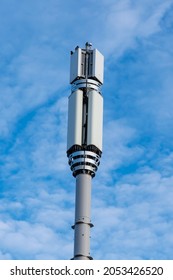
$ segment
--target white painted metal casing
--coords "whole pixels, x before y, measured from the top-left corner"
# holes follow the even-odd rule
[[[95,145],[101,152],[102,150],[102,140],[103,120],[103,99],[102,95],[98,92],[94,90],[91,90],[88,95],[88,116],[87,135],[87,145]]]
[[[71,53],[70,70],[70,81],[71,85],[76,79],[82,78],[86,78],[95,79],[101,83],[102,84],[103,84],[104,62],[104,58],[103,56],[97,49],[91,50],[88,52],[78,47],[75,50],[75,52]],[[86,66],[87,60],[86,55],[88,55],[88,65],[86,68]],[[86,73],[86,69],[88,66],[88,73]]]
[[[71,148],[74,145],[81,145],[82,143],[82,122],[83,94],[82,90],[80,90],[78,89],[69,96],[68,109],[68,122],[67,141],[67,150]]]
[[[101,84],[103,84],[103,80],[104,66],[104,56],[96,49],[94,49],[93,52],[93,58],[92,73],[92,77],[96,78]]]
[[[84,62],[83,60],[84,58],[82,54],[82,49],[78,47],[77,47],[73,53],[71,54],[70,69],[70,83],[72,83],[75,79],[79,77],[81,78],[85,78],[84,73]]]

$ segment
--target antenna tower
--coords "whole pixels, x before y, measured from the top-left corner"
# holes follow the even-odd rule
[[[90,251],[90,228],[94,226],[91,222],[91,182],[99,166],[102,152],[102,137],[103,115],[103,98],[101,92],[101,88],[103,81],[104,57],[97,49],[92,49],[92,44],[87,42],[84,49],[77,46],[74,51],[71,51],[70,76],[71,92],[68,102],[68,122],[67,145],[67,155],[69,159],[69,164],[73,175],[76,179],[75,217],[74,225],[72,227],[74,230],[74,253],[73,260],[91,260]]]

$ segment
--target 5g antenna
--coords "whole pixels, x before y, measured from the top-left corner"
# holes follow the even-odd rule
[[[97,171],[102,153],[102,138],[103,116],[103,99],[101,91],[101,87],[103,83],[104,57],[98,50],[92,48],[92,44],[87,42],[84,49],[77,46],[74,51],[71,51],[70,76],[71,92],[68,102],[68,122],[67,145],[67,155],[69,159],[68,162],[73,175],[76,179],[75,215],[74,225],[72,227],[74,230],[74,253],[73,260],[91,260],[92,258],[90,254],[90,228],[94,226],[91,222],[91,182]]]

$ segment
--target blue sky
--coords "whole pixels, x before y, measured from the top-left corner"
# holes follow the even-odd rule
[[[173,259],[173,108],[173,0],[101,0],[97,1],[43,0],[0,0],[0,163],[0,259],[70,259],[73,255],[73,232],[70,227],[74,222],[74,206],[75,180],[71,175],[66,154],[67,112],[67,103],[70,92],[69,77],[69,64],[70,52],[78,45],[83,48],[86,41],[92,42],[94,47],[99,49],[105,55],[105,79],[103,88],[104,104],[104,141],[103,154],[99,170],[93,180],[92,197],[92,221],[95,226],[91,233],[91,254],[94,259]]]

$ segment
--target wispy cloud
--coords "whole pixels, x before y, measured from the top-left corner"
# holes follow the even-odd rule
[[[97,259],[171,259],[173,240],[171,235],[172,229],[172,129],[172,51],[170,47],[172,40],[172,0],[158,0],[138,2],[130,0],[116,1],[101,0],[97,3],[90,0],[80,5],[77,16],[73,2],[52,1],[31,1],[26,4],[11,0],[9,5],[2,0],[0,15],[1,48],[0,53],[1,60],[0,89],[0,180],[1,186],[0,199],[0,259],[68,259],[72,258],[73,242],[73,233],[70,227],[73,223],[74,215],[74,198],[75,180],[71,176],[66,157],[67,98],[70,93],[69,78],[69,52],[77,45],[83,46],[87,40],[92,41],[94,46],[104,53],[106,59],[105,72],[105,83],[103,89],[104,101],[104,146],[102,158],[98,173],[93,180],[92,221],[96,226],[92,230],[92,256]]]
[[[107,186],[107,188],[104,188],[105,199],[103,195],[101,199],[105,201],[106,205],[96,206],[93,212],[95,218],[96,224],[95,230],[93,230],[93,252],[96,253],[95,258],[116,259],[172,259],[172,253],[171,249],[173,240],[170,235],[173,226],[171,221],[173,208],[171,200],[172,177],[161,177],[160,173],[153,170],[144,170],[125,176],[114,185],[114,187]],[[98,250],[101,245],[102,250]],[[101,191],[103,191],[102,187],[100,184]]]

